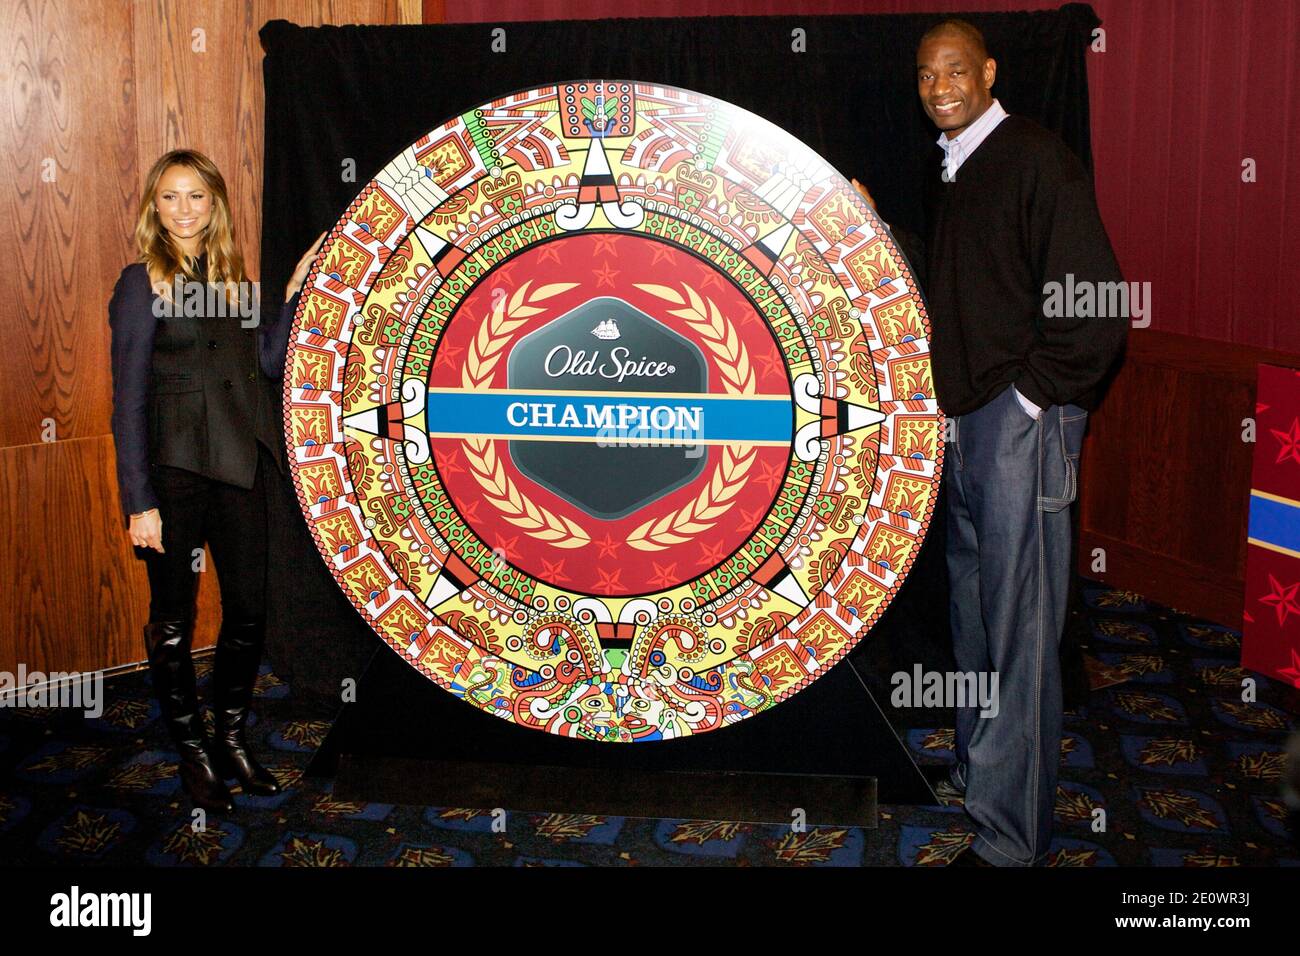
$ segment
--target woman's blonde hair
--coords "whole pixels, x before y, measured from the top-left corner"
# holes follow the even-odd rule
[[[212,211],[210,221],[200,238],[201,250],[207,253],[207,275],[197,278],[224,285],[228,301],[235,302],[236,287],[230,283],[243,283],[247,279],[242,256],[237,245],[225,181],[215,164],[203,154],[195,150],[180,149],[167,152],[154,163],[146,177],[135,228],[135,240],[141,260],[146,266],[151,285],[170,298],[173,280],[177,273],[192,275],[193,262],[188,260],[162,224],[154,203],[158,183],[164,173],[173,166],[182,166],[191,170],[202,180],[212,199]]]

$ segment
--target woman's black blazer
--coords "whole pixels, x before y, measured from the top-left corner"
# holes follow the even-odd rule
[[[276,394],[297,296],[277,312],[274,301],[258,308],[258,322],[234,314],[221,317],[204,297],[182,297],[183,309],[174,309],[152,291],[144,263],[133,263],[122,270],[109,305],[113,391],[112,430],[116,447],[117,471],[123,517],[159,506],[150,481],[150,466],[173,466],[245,488],[252,488],[258,458],[257,443],[267,447],[283,473],[286,460]]]

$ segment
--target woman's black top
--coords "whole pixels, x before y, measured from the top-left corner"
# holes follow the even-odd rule
[[[188,285],[176,306],[153,293],[144,263],[133,263],[122,270],[109,305],[113,391],[112,429],[116,447],[117,471],[123,517],[159,506],[150,481],[150,465],[172,466],[244,488],[252,488],[258,457],[257,443],[266,446],[283,473],[286,460],[276,392],[296,298],[277,312],[274,301],[264,306],[253,304],[254,319],[225,304],[214,286],[212,295],[194,295]],[[203,275],[207,264],[201,256],[195,274]]]

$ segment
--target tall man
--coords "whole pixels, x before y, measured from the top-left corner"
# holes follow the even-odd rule
[[[1062,696],[1059,654],[1072,563],[1069,505],[1076,497],[1078,461],[1088,410],[1096,406],[1097,387],[1124,344],[1127,317],[1086,315],[1049,295],[1054,281],[1069,289],[1122,281],[1085,168],[1058,137],[1024,117],[1008,115],[991,93],[997,71],[978,29],[962,20],[946,20],[924,34],[917,53],[917,88],[926,113],[938,128],[942,159],[928,175],[927,297],[933,326],[933,370],[938,400],[947,417],[945,462],[952,637],[959,670],[997,674],[999,699],[996,716],[981,718],[978,705],[958,709],[953,787],[964,792],[966,810],[977,827],[976,839],[959,864],[1034,865],[1045,857],[1051,838],[1062,726]]]

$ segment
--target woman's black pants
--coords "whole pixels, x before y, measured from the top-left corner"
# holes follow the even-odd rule
[[[219,582],[223,624],[262,624],[265,620],[267,548],[267,508],[268,482],[278,472],[269,451],[258,443],[259,458],[252,489],[245,489],[173,467],[152,466],[150,479],[159,502],[164,553],[144,548],[151,593],[150,621],[193,621],[199,569],[204,566],[203,545],[207,543]]]

